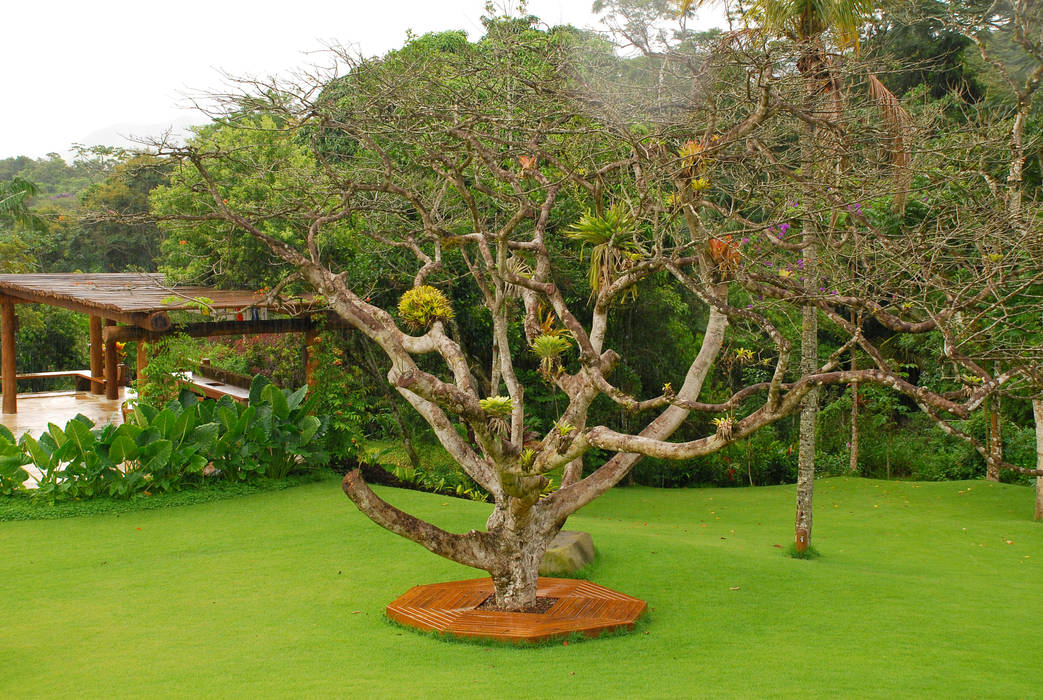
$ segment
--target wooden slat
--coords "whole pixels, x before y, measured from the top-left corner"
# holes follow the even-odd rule
[[[494,593],[492,579],[475,579],[414,587],[386,607],[388,617],[402,624],[425,630],[432,630],[456,636],[514,642],[549,640],[578,632],[588,636],[597,636],[609,630],[633,629],[634,623],[646,610],[647,604],[641,600],[586,581],[540,577],[536,591],[539,597],[558,598],[557,602],[545,613],[522,613],[475,609]]]

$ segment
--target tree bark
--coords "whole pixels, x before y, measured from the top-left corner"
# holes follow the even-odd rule
[[[852,400],[850,434],[850,455],[849,468],[852,473],[858,473],[859,451],[859,427],[858,423],[859,411],[859,383],[854,381],[851,385],[851,396]],[[851,358],[850,367],[852,371],[857,371],[857,353],[854,346],[851,351]]]
[[[1035,420],[1037,469],[1043,470],[1043,397],[1032,401],[1034,418]],[[1036,496],[1034,518],[1037,520],[1043,520],[1043,476],[1037,476],[1036,487]]]
[[[494,535],[494,551],[492,564],[488,569],[493,579],[496,605],[499,609],[517,611],[532,608],[536,603],[539,565],[548,546],[561,527],[544,521],[540,514],[529,507],[521,500],[511,497],[506,507],[498,507],[490,517],[488,525],[490,534]]]
[[[989,452],[997,461],[987,461],[986,465],[987,469],[986,479],[993,482],[1000,482],[1000,464],[1003,452],[1000,428],[999,412],[1000,410],[998,397],[990,397],[985,400],[984,409],[988,421],[986,429],[987,431],[986,442]]]
[[[817,421],[819,389],[817,387],[806,395],[801,405],[799,439],[795,528],[795,545],[798,552],[804,552],[811,545]],[[801,355],[800,370],[802,375],[813,374],[819,365],[817,310],[816,306],[806,305],[802,310]],[[803,242],[804,269],[807,280],[806,284],[810,293],[815,284],[817,251],[812,232],[805,230]]]
[[[809,392],[803,401],[800,416],[800,432],[798,462],[795,528],[795,543],[798,552],[806,551],[811,542],[813,514],[813,498],[815,467],[816,429],[819,388]],[[803,309],[801,359],[801,373],[813,372],[818,363],[817,342],[817,326],[816,309],[807,305]]]

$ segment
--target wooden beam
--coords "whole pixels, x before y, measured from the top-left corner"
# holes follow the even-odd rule
[[[90,371],[92,378],[103,378],[103,354],[102,321],[101,317],[94,315],[90,315],[89,320],[89,341]],[[103,383],[92,382],[90,390],[91,394],[100,394],[104,393],[104,387]]]
[[[110,340],[106,339],[104,349],[104,361],[105,393],[107,399],[117,399],[119,390],[118,381],[118,353],[115,340]],[[106,319],[105,324],[107,330],[116,326],[116,322],[110,319]]]
[[[9,296],[0,296],[0,352],[0,359],[2,382],[2,412],[6,414],[13,414],[17,412],[16,349],[15,341],[16,319],[14,308],[14,302]]]
[[[37,303],[64,308],[81,313],[99,315],[116,322],[137,326],[144,329],[159,332],[169,329],[172,325],[167,311],[138,312],[121,311],[109,308],[100,308],[95,305],[64,298],[55,298],[33,294],[16,289],[6,288],[7,294],[24,302],[31,303]]]
[[[204,337],[234,335],[252,335],[276,333],[307,332],[315,329],[315,324],[310,318],[292,318],[249,321],[221,321],[217,322],[184,324],[173,326],[164,332],[150,332],[141,328],[126,326],[109,326],[104,329],[104,338],[106,342],[115,341],[125,342],[143,340],[154,341],[166,335],[178,333],[194,337]]]

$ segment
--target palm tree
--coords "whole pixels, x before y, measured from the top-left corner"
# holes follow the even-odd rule
[[[28,210],[28,200],[38,192],[36,184],[17,176],[5,182],[0,182],[0,224],[8,223],[16,227],[32,230],[41,230],[45,225],[45,221]]]

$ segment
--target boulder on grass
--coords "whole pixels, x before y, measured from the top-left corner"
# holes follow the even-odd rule
[[[592,538],[589,533],[578,531],[560,531],[551,543],[544,555],[539,568],[539,575],[544,576],[558,576],[572,574],[590,564],[593,560],[595,552]]]

